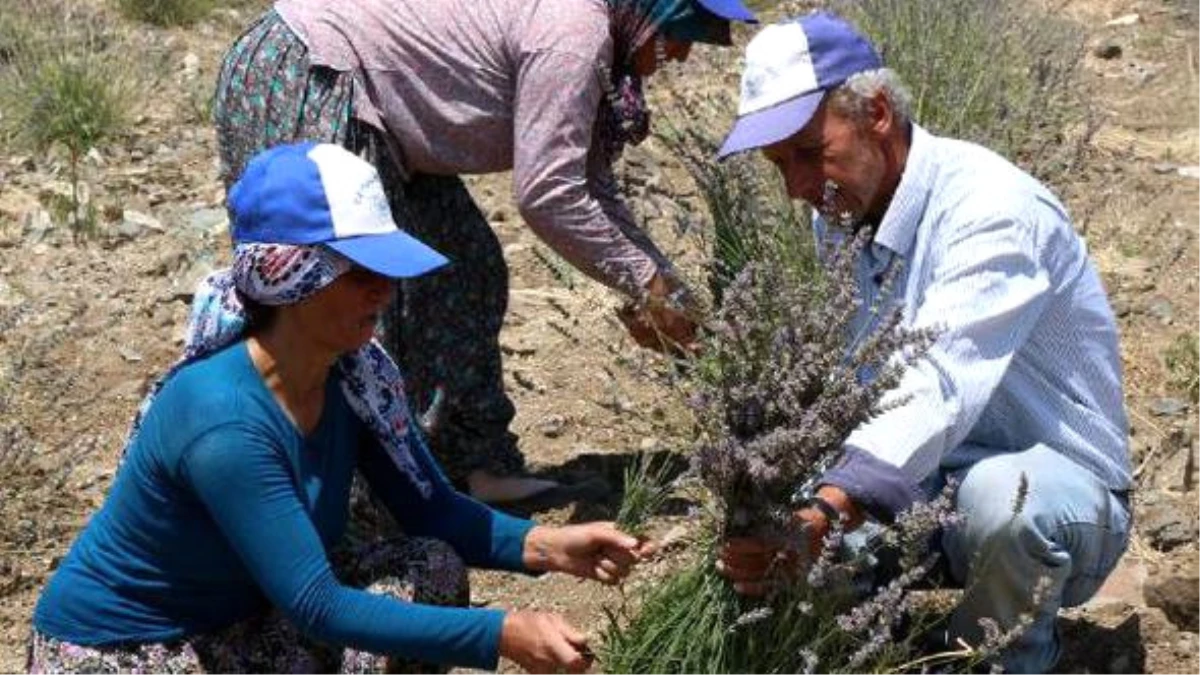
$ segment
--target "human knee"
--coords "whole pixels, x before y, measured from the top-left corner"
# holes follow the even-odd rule
[[[468,568],[459,553],[449,544],[443,540],[432,538],[415,538],[424,553],[423,568],[423,579],[432,594],[438,597],[439,604],[454,604],[453,599],[466,598],[468,594]]]
[[[1035,477],[1025,474],[1015,463],[1005,458],[996,458],[968,473],[958,490],[956,506],[963,518],[959,534],[973,550],[1001,548],[1005,550],[1024,551],[1034,554],[1044,553],[1052,534],[1051,526],[1055,518],[1045,510],[1054,500],[1043,499]]]

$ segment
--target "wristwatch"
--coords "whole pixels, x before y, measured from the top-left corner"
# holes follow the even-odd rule
[[[847,519],[845,515],[835,507],[827,500],[815,493],[801,497],[798,503],[799,509],[812,508],[822,513],[831,525],[835,523],[843,522]]]

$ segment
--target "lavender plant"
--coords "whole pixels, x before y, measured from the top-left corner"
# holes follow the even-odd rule
[[[818,264],[810,235],[808,210],[789,199],[775,168],[754,154],[738,155],[719,162],[713,161],[720,146],[720,137],[715,136],[711,120],[732,120],[736,112],[735,89],[718,92],[678,87],[667,92],[666,111],[656,136],[681,163],[696,186],[705,205],[710,224],[694,230],[701,246],[710,256],[702,275],[716,306],[720,304],[726,289],[749,263],[770,263],[799,282],[816,276]]]
[[[625,469],[623,476],[623,496],[615,521],[618,528],[636,536],[643,536],[648,520],[663,506],[670,495],[668,483],[671,466],[666,456],[656,458],[645,453],[638,453]]]
[[[693,400],[699,421],[707,427],[694,459],[698,473],[719,502],[727,521],[722,525],[728,534],[747,534],[796,541],[790,495],[833,461],[850,431],[884,410],[883,394],[897,385],[907,362],[922,352],[932,339],[931,332],[903,327],[900,305],[891,301],[890,288],[900,269],[894,267],[872,307],[862,307],[855,280],[855,262],[871,233],[865,228],[842,245],[826,247],[827,273],[796,284],[776,265],[751,265],[735,280],[718,315]],[[852,323],[863,311],[869,314],[873,330],[852,337]]]
[[[919,355],[932,338],[930,332],[903,327],[899,307],[887,300],[889,281],[875,306],[863,307],[854,283],[854,262],[870,234],[865,231],[825,251],[827,273],[802,282],[777,266],[750,264],[734,280],[710,329],[705,354],[696,365],[693,403],[702,431],[693,460],[694,469],[712,497],[715,515],[703,551],[684,572],[649,592],[636,615],[614,618],[602,653],[607,669],[616,672],[805,672],[870,668],[903,662],[913,651],[904,639],[897,639],[896,630],[915,607],[905,601],[906,589],[929,569],[935,559],[922,546],[932,528],[946,520],[920,510],[899,522],[896,540],[910,543],[913,554],[907,571],[862,605],[854,582],[857,562],[839,557],[840,530],[835,529],[805,579],[780,569],[772,595],[758,602],[740,598],[715,571],[716,542],[728,534],[756,535],[787,546],[804,540],[791,516],[793,492],[831,462],[852,429],[885,409],[883,394],[897,384],[907,361]],[[850,325],[861,312],[868,312],[876,329],[852,338]],[[949,513],[949,496],[942,509]]]

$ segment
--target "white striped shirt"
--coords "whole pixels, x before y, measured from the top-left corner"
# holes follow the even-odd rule
[[[1045,444],[1096,474],[1110,489],[1120,491],[1132,487],[1116,323],[1098,275],[1063,206],[1044,186],[992,151],[967,142],[937,137],[913,124],[911,147],[901,181],[871,244],[858,260],[858,284],[867,307],[880,291],[881,272],[899,260],[903,264],[892,291],[903,306],[907,325],[939,328],[939,337],[927,354],[910,368],[888,398],[907,397],[910,401],[855,429],[845,444],[901,469],[906,479],[917,484],[938,469],[965,466],[987,455]],[[818,217],[813,220],[818,239],[841,236]],[[851,330],[858,334],[872,315],[864,310]]]

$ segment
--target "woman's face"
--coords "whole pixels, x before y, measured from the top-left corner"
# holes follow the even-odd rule
[[[663,45],[663,61],[668,62],[672,61],[685,62],[690,54],[692,43],[679,41],[664,37],[660,34],[656,34],[644,42],[633,54],[633,70],[637,76],[646,77],[654,74],[660,65],[656,53],[655,43],[661,41]]]
[[[377,324],[392,297],[392,280],[361,267],[356,266],[305,300],[287,308],[294,313],[298,329],[313,337],[314,341],[321,349],[340,354],[355,350],[370,340],[374,335]]]

